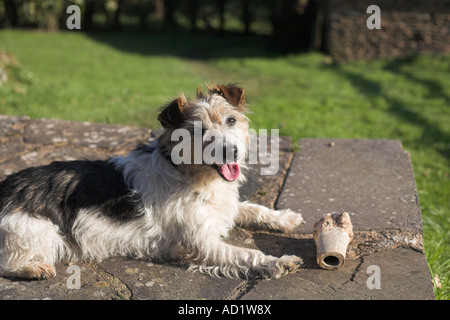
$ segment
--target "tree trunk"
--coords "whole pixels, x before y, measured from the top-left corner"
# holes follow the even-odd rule
[[[225,22],[225,8],[226,0],[217,0],[218,9],[220,18],[220,22],[219,29],[220,34],[223,34],[224,30]]]
[[[124,0],[118,0],[117,3],[117,8],[114,14],[113,23],[112,28],[115,30],[119,30],[121,27],[120,20],[120,16],[122,12],[123,8]]]
[[[198,17],[199,5],[198,0],[189,0],[188,3],[188,9],[189,19],[191,23],[191,28],[194,32],[195,31],[197,30],[196,23]]]
[[[163,20],[165,15],[164,4],[164,0],[152,0],[154,8],[154,15],[157,20]]]
[[[175,0],[164,0],[164,27],[166,28],[173,29],[175,26],[174,14],[175,10]]]
[[[93,25],[91,24],[93,24],[92,20],[94,12],[94,7],[95,5],[94,0],[85,0],[85,9],[82,20],[83,24],[83,29],[88,30],[92,29]]]
[[[6,27],[11,27],[13,28],[18,27],[19,22],[18,17],[17,8],[18,10],[17,5],[14,0],[4,0],[5,13],[6,23]]]
[[[243,14],[244,30],[245,34],[249,34],[251,30],[251,19],[250,4],[250,0],[242,0],[243,8]]]

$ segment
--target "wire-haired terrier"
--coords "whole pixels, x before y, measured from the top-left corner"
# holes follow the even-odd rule
[[[290,255],[274,257],[257,250],[234,246],[223,242],[232,226],[257,227],[286,232],[303,223],[301,215],[288,210],[275,211],[263,206],[239,200],[238,188],[244,180],[245,159],[249,142],[248,125],[244,103],[244,90],[234,85],[215,85],[208,87],[207,94],[198,90],[196,99],[187,100],[183,94],[163,108],[158,118],[165,130],[161,136],[149,144],[137,148],[125,157],[115,157],[105,161],[86,161],[54,162],[49,165],[25,169],[9,176],[0,183],[0,276],[42,279],[55,275],[55,263],[59,261],[68,263],[83,259],[101,260],[113,256],[163,261],[175,260],[206,274],[236,278],[276,278],[297,270],[303,261],[298,257]],[[183,135],[192,137],[188,145],[179,141]]]

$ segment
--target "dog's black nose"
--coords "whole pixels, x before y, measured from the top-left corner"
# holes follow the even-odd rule
[[[238,151],[237,146],[233,145],[232,147],[228,147],[224,146],[223,148],[223,152],[224,158],[225,161],[230,160],[236,161],[238,157]]]

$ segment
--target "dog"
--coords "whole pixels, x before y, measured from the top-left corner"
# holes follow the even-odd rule
[[[115,256],[156,261],[176,261],[187,268],[213,276],[235,278],[276,278],[296,271],[302,266],[302,259],[294,255],[270,256],[260,251],[227,244],[224,240],[234,226],[259,228],[287,232],[304,222],[302,216],[290,210],[273,210],[260,205],[240,201],[238,189],[244,180],[245,162],[249,139],[244,90],[236,85],[211,85],[206,93],[198,89],[196,98],[187,100],[183,93],[162,108],[158,118],[165,130],[160,137],[148,144],[139,146],[126,157],[114,157],[104,161],[79,161],[53,162],[48,165],[25,169],[9,176],[0,183],[0,276],[33,279],[44,279],[56,275],[54,264],[58,262],[73,263],[80,259],[98,261]],[[200,135],[200,146],[203,151],[214,146],[215,150],[223,150],[223,161],[178,161],[174,155],[179,143],[172,136],[180,131],[193,137]],[[189,148],[179,152],[179,157],[195,160],[195,151],[189,155]],[[208,138],[209,132],[216,132],[215,139]]]

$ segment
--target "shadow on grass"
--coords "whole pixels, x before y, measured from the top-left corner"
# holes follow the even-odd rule
[[[144,32],[86,32],[85,35],[94,40],[112,47],[118,50],[143,55],[163,56],[167,55],[196,60],[206,60],[218,58],[273,57],[284,55],[287,53],[292,52],[292,48],[280,46],[272,36],[252,34],[248,35],[232,32],[226,32],[222,34],[205,32],[200,34],[183,30],[178,32],[160,31],[154,33]]]
[[[362,74],[342,69],[338,65],[330,66],[338,73],[350,81],[351,84],[364,95],[370,98],[384,98],[388,105],[387,112],[396,117],[400,120],[422,129],[422,133],[420,138],[413,141],[418,145],[428,147],[432,147],[448,160],[450,159],[450,149],[448,145],[450,140],[450,135],[424,116],[422,112],[418,112],[409,108],[406,103],[402,99],[391,97],[383,91],[379,82],[369,79]],[[429,79],[423,79],[401,69],[401,65],[412,63],[415,58],[408,58],[396,59],[386,66],[385,70],[407,77],[408,81],[415,82],[420,85],[426,87],[429,92],[427,98],[444,98],[447,103],[450,99],[445,93],[440,83]],[[424,113],[426,107],[424,105]]]
[[[384,69],[386,70],[405,77],[410,81],[414,82],[424,87],[428,90],[427,98],[444,98],[446,103],[450,103],[450,98],[445,92],[443,88],[442,84],[437,81],[430,79],[419,78],[418,76],[411,72],[402,69],[402,67],[413,63],[417,60],[417,56],[409,56],[411,57],[399,58],[394,60],[387,64]]]

